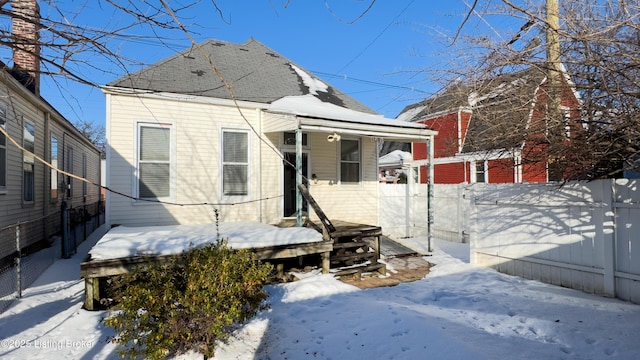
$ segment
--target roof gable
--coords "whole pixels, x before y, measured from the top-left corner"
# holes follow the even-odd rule
[[[209,40],[134,73],[107,84],[110,86],[226,99],[231,99],[269,104],[286,96],[299,96],[311,94],[322,101],[353,110],[369,113],[374,113],[371,109],[326,83],[315,77],[298,65],[253,39],[250,39],[243,44],[236,44],[214,40]],[[214,65],[218,74],[214,73]]]
[[[448,88],[442,93],[418,103],[406,107],[398,118],[412,116],[406,121],[423,121],[446,114],[455,113],[462,109],[472,112],[471,120],[464,138],[462,153],[500,149],[510,149],[521,146],[526,137],[526,131],[538,90],[547,78],[543,69],[529,68],[518,72],[499,75],[473,84],[457,83]]]
[[[532,101],[538,88],[544,81],[546,77],[543,69],[530,68],[512,73],[502,74],[471,83],[457,82],[447,88],[442,92],[415,104],[407,105],[396,118],[402,118],[407,121],[421,121],[433,117],[433,114],[457,112],[461,108],[473,110],[483,107],[492,107],[497,104],[508,102],[513,106],[521,106]]]

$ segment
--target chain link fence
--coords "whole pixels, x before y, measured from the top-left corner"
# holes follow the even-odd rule
[[[22,291],[30,285],[55,261],[63,257],[67,258],[75,254],[76,248],[96,229],[104,222],[104,212],[100,202],[74,208],[66,208],[63,203],[59,211],[43,217],[0,228],[0,314],[8,309],[14,300],[22,296]]]

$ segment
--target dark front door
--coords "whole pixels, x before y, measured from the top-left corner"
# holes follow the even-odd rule
[[[296,171],[295,167],[296,163],[296,154],[293,152],[285,152],[283,164],[284,168],[284,177],[283,181],[284,187],[284,217],[296,217]],[[303,183],[308,184],[306,179],[308,172],[308,161],[309,153],[302,153],[302,167]],[[303,215],[307,215],[307,203],[303,198]]]

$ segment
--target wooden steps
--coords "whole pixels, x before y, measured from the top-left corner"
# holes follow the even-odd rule
[[[307,188],[304,184],[300,184],[298,187],[302,196],[307,200],[309,206],[314,210],[320,221],[321,227],[313,223],[306,224],[315,228],[320,228],[326,241],[331,241],[334,245],[329,257],[330,268],[338,268],[338,273],[347,274],[358,274],[358,276],[365,272],[377,271],[382,274],[386,274],[386,266],[378,262],[380,255],[380,238],[382,235],[381,227],[372,225],[357,224],[342,222],[333,223],[326,215],[309,192]]]

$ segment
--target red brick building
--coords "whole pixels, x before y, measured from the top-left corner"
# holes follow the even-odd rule
[[[546,118],[547,104],[545,73],[540,69],[529,68],[518,72],[496,76],[491,79],[474,84],[455,84],[436,96],[406,107],[397,118],[401,120],[419,122],[438,132],[434,141],[434,183],[500,183],[545,182],[562,178],[564,169],[554,173],[550,172]],[[566,75],[563,80],[561,108],[563,113],[564,141],[568,141],[583,129],[579,121],[579,99]],[[426,159],[426,143],[413,143],[412,150],[414,160]],[[421,166],[420,182],[427,183],[426,166]],[[564,164],[569,164],[568,157],[563,155]]]

